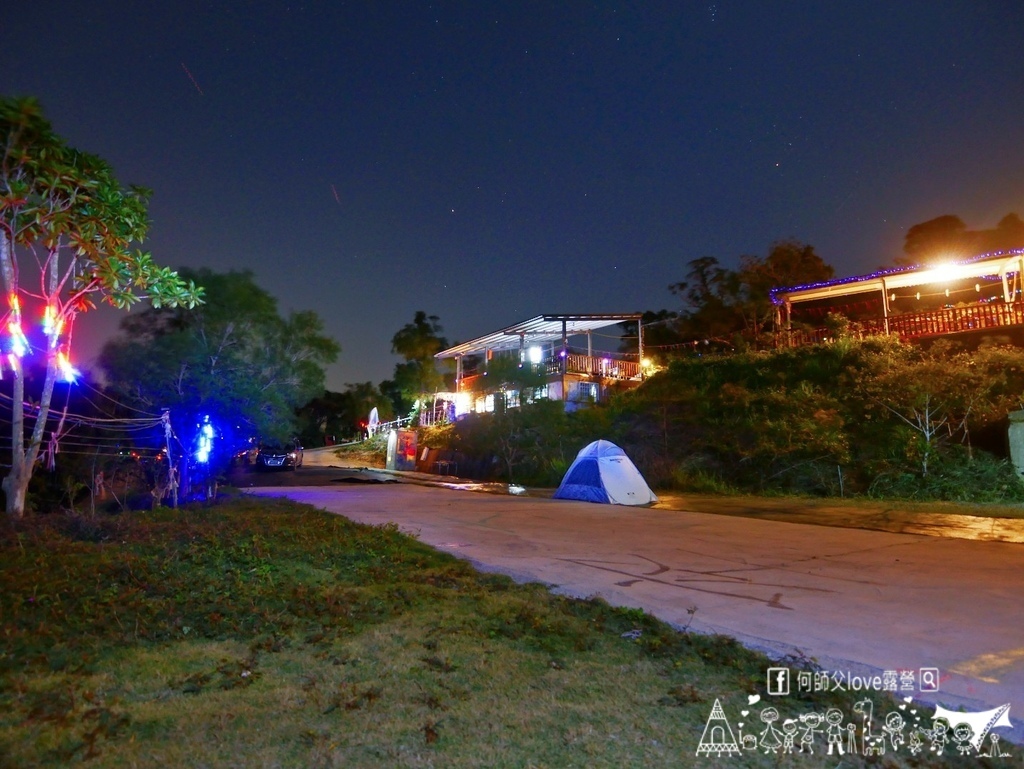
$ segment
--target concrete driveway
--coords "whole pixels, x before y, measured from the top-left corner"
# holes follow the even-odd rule
[[[1024,577],[1024,545],[807,525],[682,511],[635,508],[485,494],[404,484],[339,484],[332,487],[258,488],[249,493],[286,496],[370,525],[391,522],[429,544],[516,579],[542,581],[573,597],[600,596],[617,605],[640,607],[669,622],[703,632],[725,633],[778,658],[788,654],[807,655],[840,680],[892,671],[915,671],[913,697],[971,711],[990,709],[1009,702],[1014,731],[1001,736],[1024,743],[1024,617],[1020,607]],[[940,691],[926,691],[934,680]]]

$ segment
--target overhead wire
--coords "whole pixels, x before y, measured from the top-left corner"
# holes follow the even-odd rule
[[[162,415],[146,411],[130,406],[128,406],[115,399],[101,390],[98,389],[88,382],[83,382],[84,386],[91,390],[103,398],[110,401],[121,408],[130,411],[152,417],[158,418]]]
[[[127,406],[85,382],[86,387],[127,412],[144,415],[140,417],[103,417],[89,416],[69,411],[70,387],[63,408],[52,408],[47,415],[47,422],[56,421],[55,425],[49,432],[44,450],[47,458],[46,464],[53,470],[57,454],[92,456],[101,456],[107,458],[125,457],[119,446],[126,442],[133,443],[144,434],[164,425],[164,416],[151,413]],[[40,407],[23,401],[21,406],[24,419],[34,421],[39,417]],[[15,406],[13,397],[0,392],[0,402],[5,403],[13,410]],[[0,444],[12,448],[12,439],[6,438]],[[13,420],[0,417],[0,424],[11,425]],[[83,429],[102,434],[82,435]],[[97,404],[88,398],[84,399],[99,411]]]
[[[94,417],[68,412],[68,417],[75,419],[79,423],[97,426],[108,426],[123,425],[127,426],[136,425],[144,427],[149,426],[159,425],[161,421],[161,416],[154,416],[146,418],[112,418]],[[28,416],[34,415],[39,410],[38,406],[23,402],[23,411]],[[0,393],[0,400],[13,404],[13,398],[5,393]]]

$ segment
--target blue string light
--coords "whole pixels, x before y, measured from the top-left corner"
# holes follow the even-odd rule
[[[194,454],[196,461],[200,464],[204,464],[208,463],[212,447],[212,442],[214,435],[214,430],[212,425],[209,420],[209,416],[205,415],[199,431],[198,440],[198,446]]]

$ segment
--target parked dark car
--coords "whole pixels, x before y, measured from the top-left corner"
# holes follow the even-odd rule
[[[257,452],[255,460],[255,467],[260,470],[271,469],[295,469],[302,466],[303,460],[303,448],[296,439],[283,444],[269,442],[261,444]]]

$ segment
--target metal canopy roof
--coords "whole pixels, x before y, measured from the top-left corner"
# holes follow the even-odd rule
[[[639,321],[643,317],[638,313],[632,314],[586,314],[540,315],[500,330],[454,346],[435,354],[435,358],[452,358],[468,355],[484,353],[488,350],[498,351],[503,350],[518,349],[523,345],[527,346],[538,343],[561,340],[564,332],[567,337],[586,333],[598,329],[628,321]]]
[[[772,292],[772,299],[777,304],[786,302],[795,303],[873,291],[888,291],[892,289],[990,276],[1004,277],[1008,273],[1021,271],[1024,252],[1010,252],[998,255],[982,257],[972,261],[956,263],[929,268],[886,272],[860,277],[842,279],[806,286],[778,289]]]

